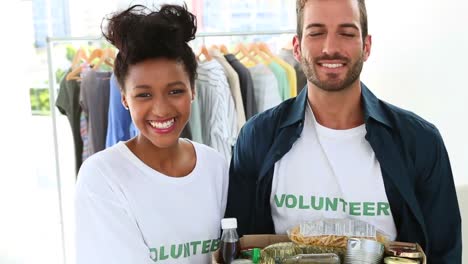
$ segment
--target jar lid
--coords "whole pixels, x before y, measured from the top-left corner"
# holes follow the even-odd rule
[[[248,264],[255,263],[250,260],[246,259],[236,259],[234,260],[230,263],[235,264]]]
[[[237,228],[237,219],[235,218],[223,218],[221,221],[221,225],[222,229],[233,229]]]
[[[387,257],[384,259],[384,263],[387,264],[419,264],[420,262],[416,260],[407,259],[403,258],[395,257]]]

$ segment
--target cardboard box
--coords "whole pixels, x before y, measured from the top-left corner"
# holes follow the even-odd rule
[[[418,251],[420,251],[423,255],[423,257],[422,264],[427,264],[427,258],[423,250],[418,243],[417,245],[416,243]]]
[[[263,248],[269,245],[277,243],[286,242],[291,242],[287,235],[244,235],[240,240],[241,249],[258,247],[256,248]],[[427,259],[425,254],[419,244],[416,244],[418,249],[423,255],[423,259],[421,264],[427,264]],[[212,258],[212,264],[220,264],[216,260],[219,255],[219,249],[213,253]]]
[[[418,243],[414,243],[396,242],[392,242],[390,243],[385,245],[385,251],[388,255],[391,250],[388,248],[391,246],[403,247],[407,247],[414,248],[415,245],[415,248],[422,256],[421,264],[426,264],[427,262],[427,258],[423,250]]]

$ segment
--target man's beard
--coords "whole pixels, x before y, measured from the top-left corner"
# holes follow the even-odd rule
[[[343,56],[337,53],[333,54],[333,56],[325,55],[314,59],[312,64],[303,56],[301,56],[301,66],[306,77],[308,81],[312,83],[319,88],[326,91],[333,92],[338,92],[343,90],[351,86],[359,77],[363,67],[364,62],[363,53],[355,63],[351,65],[350,69],[343,80],[339,80],[337,74],[328,74],[328,78],[324,80],[320,80],[316,71],[317,61],[324,60],[338,60],[345,61],[348,66],[350,62],[350,60]]]

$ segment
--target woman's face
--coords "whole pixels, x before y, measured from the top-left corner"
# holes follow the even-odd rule
[[[173,60],[162,58],[156,59],[149,59],[136,64],[129,67],[129,71],[125,83],[125,91],[122,97],[124,105],[128,106],[133,122],[140,131],[140,135],[146,138],[155,146],[159,148],[166,148],[171,146],[178,142],[178,139],[190,116],[191,104],[194,97],[194,91],[190,84],[189,74],[185,71],[184,65]]]

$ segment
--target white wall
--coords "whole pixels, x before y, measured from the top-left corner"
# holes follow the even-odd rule
[[[468,130],[468,85],[467,81],[468,71],[468,2],[461,0],[447,0],[443,1],[435,0],[398,0],[386,1],[368,0],[367,4],[369,20],[369,31],[373,38],[372,54],[364,69],[363,80],[376,94],[385,100],[415,112],[438,127],[445,141],[451,160],[454,177],[457,185],[468,184],[468,141],[465,136]]]
[[[388,1],[368,0],[367,4],[369,20],[369,30],[373,38],[372,54],[364,69],[362,79],[377,95],[385,100],[415,112],[438,127],[444,139],[450,157],[462,215],[464,248],[463,263],[468,263],[468,141],[466,136],[468,128],[468,2],[461,0],[396,0]]]

